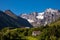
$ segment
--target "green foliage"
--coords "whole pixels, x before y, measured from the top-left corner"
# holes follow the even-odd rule
[[[50,39],[52,40],[56,40],[56,36],[50,36]]]
[[[60,25],[55,26],[57,25],[52,26],[46,25],[47,26],[43,26],[36,28],[29,28],[31,29],[23,28],[15,28],[13,29],[5,28],[1,30],[0,31],[0,40],[60,40]],[[34,31],[40,31],[40,34],[37,36],[32,36],[32,32]]]
[[[27,40],[39,40],[37,38],[30,36],[29,37],[28,35]]]

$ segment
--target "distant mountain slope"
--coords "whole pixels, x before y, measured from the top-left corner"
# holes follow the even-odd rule
[[[1,11],[0,12],[0,28],[7,27],[32,27],[32,26],[27,20],[17,16],[16,15],[14,16],[15,15],[11,13],[12,15],[13,16],[9,15],[8,16],[8,12],[6,13],[5,13]]]

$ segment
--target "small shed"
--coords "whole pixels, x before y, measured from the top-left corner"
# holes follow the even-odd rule
[[[32,34],[32,36],[38,36],[40,33],[40,31],[33,31]]]

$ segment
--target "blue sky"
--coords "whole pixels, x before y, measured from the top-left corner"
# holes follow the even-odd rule
[[[27,13],[36,12],[34,11],[39,12],[43,12],[45,9],[50,8],[56,9],[60,9],[60,0],[0,0],[0,10],[4,10],[2,11],[9,9],[17,15],[19,15],[21,13]]]

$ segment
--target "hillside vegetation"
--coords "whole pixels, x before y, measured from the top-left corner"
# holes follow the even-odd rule
[[[0,31],[0,40],[60,40],[60,20],[57,21],[52,23],[48,25],[39,27],[40,28],[28,28],[30,29],[26,28],[13,28],[15,29],[4,28],[1,30]],[[33,30],[34,31],[40,31],[39,35],[35,36],[32,35]]]
[[[58,19],[58,20],[48,25],[51,26],[60,26],[60,19]]]

